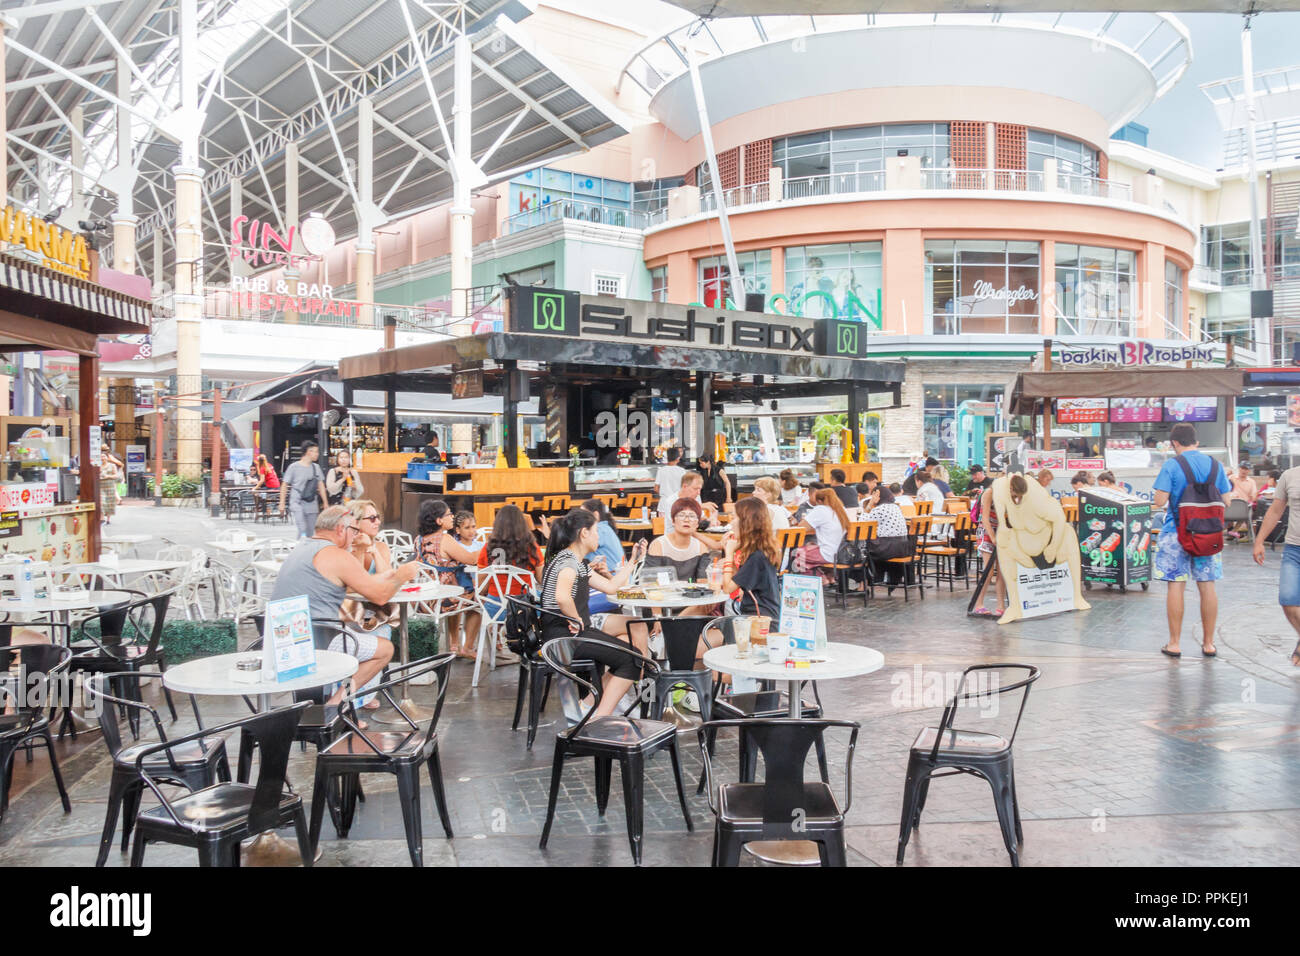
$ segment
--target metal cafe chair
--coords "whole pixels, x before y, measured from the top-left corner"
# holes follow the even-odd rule
[[[71,806],[59,766],[50,731],[50,680],[66,673],[73,652],[67,647],[55,644],[32,644],[0,648],[0,711],[12,703],[13,714],[0,714],[0,822],[8,808],[13,761],[18,749],[36,743],[44,743],[48,751],[52,773],[66,814],[71,812]],[[19,684],[9,677],[9,668],[15,655],[26,685]]]
[[[104,867],[112,845],[119,813],[123,819],[121,851],[127,851],[145,784],[135,770],[135,757],[148,743],[140,743],[135,731],[145,713],[151,718],[159,740],[165,742],[168,738],[157,709],[142,700],[141,686],[147,682],[162,681],[161,671],[94,674],[85,684],[88,702],[97,705],[99,726],[113,761],[106,814],[95,866]],[[200,739],[146,761],[144,769],[156,779],[194,791],[232,779],[224,738]],[[127,725],[133,729],[133,743],[124,743],[120,723],[121,714],[133,714]],[[198,730],[205,729],[197,705],[191,694]]]
[[[822,719],[768,717],[708,722],[698,732],[709,792],[709,804],[715,815],[713,866],[737,866],[743,845],[755,841],[810,841],[817,844],[822,866],[847,866],[844,821],[851,804],[852,786],[851,768],[859,729],[857,722]],[[709,742],[718,730],[735,727],[748,735],[762,753],[766,774],[762,783],[742,781],[715,786]],[[823,748],[825,731],[832,726],[851,730],[845,761],[845,795],[842,807],[836,799],[832,787],[825,779],[808,782],[803,775],[809,749],[816,743]]]
[[[201,866],[238,866],[241,841],[292,824],[295,828],[303,866],[312,866],[313,852],[301,796],[286,789],[286,770],[295,729],[306,702],[291,706],[249,716],[219,726],[142,748],[136,755],[133,769],[161,803],[137,815],[130,866],[141,867],[148,843],[170,843],[196,848]],[[261,756],[256,784],[223,782],[170,799],[159,786],[167,781],[150,768],[160,753],[173,752],[204,739],[236,731],[247,732],[256,742]]]
[[[546,819],[539,845],[541,849],[546,849],[557,805],[565,760],[572,757],[593,757],[595,762],[597,808],[602,818],[608,803],[613,762],[618,760],[624,792],[627,829],[634,862],[639,866],[642,861],[644,783],[644,765],[647,758],[662,750],[669,751],[679,799],[688,830],[694,829],[684,791],[677,742],[677,727],[674,723],[615,715],[593,719],[592,715],[600,700],[601,690],[598,686],[578,676],[569,663],[577,645],[598,644],[635,659],[652,678],[660,672],[655,662],[637,653],[626,644],[580,637],[560,637],[547,642],[540,651],[543,661],[558,673],[592,694],[597,704],[575,726],[557,733]]]
[[[953,697],[947,702],[938,727],[923,727],[910,746],[896,862],[902,864],[911,832],[918,828],[932,778],[960,774],[972,775],[987,780],[992,788],[1002,834],[1013,866],[1019,866],[1018,850],[1023,838],[1013,770],[1012,747],[1031,687],[1040,675],[1039,669],[1031,665],[1011,663],[972,665],[964,670]],[[1008,733],[968,730],[955,726],[959,706],[968,701],[967,710],[982,710],[998,696],[1023,691]],[[969,675],[986,673],[991,677],[982,689],[977,680],[971,693],[966,691]]]
[[[388,773],[396,777],[408,850],[413,866],[423,867],[423,841],[419,777],[420,768],[427,766],[437,810],[447,839],[453,836],[442,777],[436,728],[446,696],[450,666],[456,655],[448,653],[390,668],[387,680],[368,691],[359,691],[344,698],[339,712],[348,731],[318,753],[311,806],[310,840],[313,854],[319,839],[325,806],[331,802],[331,790],[337,779],[342,798],[336,827],[340,839],[347,836],[355,814],[360,773]],[[403,710],[390,691],[427,674],[434,674],[438,683],[437,702],[424,731]],[[387,699],[408,726],[392,731],[362,730],[357,722],[356,697],[375,692]]]
[[[540,722],[540,715],[545,709],[554,672],[544,661],[540,654],[543,615],[568,620],[558,613],[539,608],[530,590],[505,597],[506,609],[504,623],[508,649],[518,655],[520,666],[512,730],[517,732],[526,700],[528,711],[528,720],[526,728],[526,749],[532,749]],[[569,665],[572,670],[589,674],[594,682],[599,679],[596,666],[592,661],[571,661]]]

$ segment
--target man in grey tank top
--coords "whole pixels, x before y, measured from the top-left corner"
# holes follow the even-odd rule
[[[362,595],[366,600],[381,605],[387,603],[400,587],[413,579],[419,567],[419,561],[408,562],[382,574],[369,574],[350,550],[358,525],[350,507],[339,505],[325,508],[316,518],[313,537],[302,539],[286,559],[277,576],[271,601],[304,595],[308,598],[311,618],[321,620],[339,620],[340,605],[349,591]],[[355,687],[363,687],[383,669],[394,655],[391,641],[374,634],[348,628],[350,638],[345,642],[341,636],[331,643],[330,649],[356,654],[360,665],[352,680]],[[340,688],[327,703],[336,704],[342,699],[344,688]]]

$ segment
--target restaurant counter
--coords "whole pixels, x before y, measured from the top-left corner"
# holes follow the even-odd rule
[[[402,478],[401,483],[401,528],[413,534],[418,528],[420,507],[425,500],[441,498],[454,510],[472,511],[479,525],[488,525],[492,521],[494,506],[505,502],[506,498],[520,496],[539,497],[570,494],[570,470],[566,468],[501,468],[484,466],[473,468],[448,467],[427,479]]]

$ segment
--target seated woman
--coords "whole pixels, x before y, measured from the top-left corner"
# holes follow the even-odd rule
[[[480,569],[492,566],[506,565],[530,572],[534,583],[539,579],[543,562],[542,553],[534,538],[524,513],[515,505],[505,505],[497,512],[490,535],[478,554],[477,565]],[[482,599],[485,612],[493,620],[501,620],[502,603],[501,585],[506,585],[506,595],[522,594],[523,587],[518,580],[500,581],[494,576],[487,584]]]
[[[780,560],[780,552],[771,523],[769,507],[755,495],[737,502],[734,522],[724,540],[723,590],[732,595],[726,607],[726,614],[761,614],[775,621],[779,619],[780,594],[777,573]]]
[[[419,519],[419,534],[416,544],[416,558],[437,572],[439,583],[464,587],[463,579],[459,575],[465,565],[477,565],[477,555],[454,538],[455,514],[444,500],[434,499],[426,501],[421,505]],[[479,615],[475,610],[446,617],[447,649],[464,658],[473,659],[479,624]],[[458,646],[455,639],[461,627],[463,617],[464,631]]]
[[[908,535],[907,522],[894,498],[893,494],[888,488],[878,485],[871,498],[871,506],[862,520],[876,522],[876,538],[866,543],[866,552],[871,564],[873,580],[883,580],[890,567],[887,563],[889,559],[907,556],[912,546]]]
[[[812,532],[812,539],[794,553],[794,570],[804,574],[816,571],[832,584],[830,572],[820,570],[822,566],[833,563],[850,523],[839,497],[832,489],[824,487],[813,492],[812,505],[796,526],[806,528]]]
[[[264,454],[258,454],[255,464],[257,478],[255,488],[265,488],[269,490],[279,490],[280,482],[274,468],[268,461]]]
[[[620,569],[624,560],[624,551],[615,526],[613,517],[603,502],[597,499],[589,499],[581,503],[581,507],[595,514],[598,519],[597,530],[599,543],[595,552],[587,557],[591,568],[608,577]],[[592,596],[589,602],[589,608],[592,613],[603,613],[615,610],[617,606],[605,594],[597,594]]]
[[[665,534],[651,542],[645,559],[642,580],[654,580],[655,568],[673,567],[678,581],[705,580],[712,559],[710,553],[713,542],[705,538],[698,529],[702,511],[700,504],[692,499],[680,498],[671,506],[670,521]]]
[[[782,504],[782,490],[780,482],[772,476],[761,476],[755,480],[753,496],[766,504],[770,517],[773,530],[788,528],[790,523],[790,514]]]
[[[789,507],[796,507],[808,500],[808,493],[799,483],[792,470],[786,469],[780,473],[779,478],[782,490],[780,504]]]
[[[630,560],[615,574],[609,577],[590,569],[583,559],[598,548],[597,517],[584,508],[575,508],[553,522],[547,560],[541,580],[541,608],[554,614],[544,614],[541,638],[543,642],[576,634],[589,639],[630,643],[637,652],[646,657],[647,650],[642,637],[629,641],[626,616],[609,614],[593,619],[588,603],[591,588],[605,594],[613,594],[626,585],[632,567],[645,556],[645,541],[638,541]],[[605,666],[600,704],[594,714],[595,718],[610,716],[642,672],[637,662],[624,655],[599,645],[580,643],[574,650],[574,658],[593,660]],[[583,711],[591,708],[593,701],[582,700]],[[571,621],[553,615],[563,615]]]

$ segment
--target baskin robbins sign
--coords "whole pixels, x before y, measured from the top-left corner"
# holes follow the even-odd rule
[[[1134,367],[1156,365],[1182,365],[1188,361],[1206,363],[1213,362],[1214,350],[1211,345],[1195,344],[1184,344],[1162,345],[1148,340],[1130,339],[1111,345],[1078,348],[1057,344],[1059,363],[1066,368],[1078,368],[1111,365]]]
[[[771,315],[596,296],[584,296],[577,292],[538,287],[515,286],[509,291],[509,328],[511,332],[640,342],[645,344],[756,350],[848,358],[866,357],[870,324],[854,320]]]

